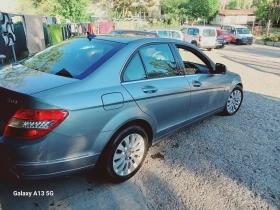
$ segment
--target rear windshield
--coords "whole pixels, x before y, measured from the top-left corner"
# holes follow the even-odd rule
[[[95,70],[100,66],[125,45],[121,43],[93,39],[90,41],[86,38],[77,38],[69,41],[63,42],[59,44],[49,48],[39,53],[27,60],[21,63],[22,65],[32,69],[53,74],[61,75],[78,79],[83,79]]]
[[[203,36],[206,37],[216,37],[216,31],[213,29],[204,29],[203,32]]]
[[[232,34],[228,31],[221,31],[220,33],[221,35],[225,35]]]

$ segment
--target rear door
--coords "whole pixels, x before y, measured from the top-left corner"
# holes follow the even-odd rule
[[[122,74],[122,84],[132,96],[141,110],[152,117],[157,127],[157,137],[158,137],[182,125],[186,121],[186,116],[190,101],[190,86],[187,79],[180,73],[172,52],[168,44],[153,44],[142,47],[131,59]]]
[[[205,58],[202,54],[192,48],[185,46],[179,45],[175,45],[179,57],[184,67],[185,76],[190,83],[191,91],[191,101],[187,115],[188,121],[193,121],[206,115],[216,110],[222,106],[222,100],[224,95],[225,89],[225,75],[221,74],[213,74],[212,65],[209,60]]]
[[[217,33],[215,29],[203,29],[202,32],[202,37],[201,46],[210,47],[215,47],[216,43],[216,41]]]

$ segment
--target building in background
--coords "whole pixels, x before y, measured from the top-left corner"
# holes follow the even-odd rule
[[[211,24],[215,25],[232,24],[240,24],[242,25],[251,24],[256,20],[256,16],[254,14],[255,9],[248,10],[250,9],[236,9],[232,10],[220,10],[219,12],[213,20],[212,22],[211,20]]]

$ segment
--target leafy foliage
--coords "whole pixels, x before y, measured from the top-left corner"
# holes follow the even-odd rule
[[[48,15],[53,16],[59,16],[66,19],[70,19],[73,22],[88,21],[89,17],[86,12],[89,4],[89,0],[32,0],[38,14]]]
[[[272,23],[276,23],[280,21],[280,0],[256,0],[255,4],[257,8],[257,10],[255,13],[255,14],[259,20],[263,23],[265,23],[270,19]]]
[[[123,18],[128,17],[130,13],[142,11],[147,11],[147,9],[155,4],[156,3],[152,0],[148,0],[140,1],[141,2],[134,0],[113,0],[112,3],[113,7],[111,13],[112,13],[114,17],[118,17],[118,18],[122,17]]]
[[[220,6],[218,0],[165,0],[161,3],[163,4],[162,9],[165,11],[167,11],[167,15],[172,18],[174,17],[181,20],[187,19],[191,21],[197,20],[198,18],[205,19],[212,19],[217,12]]]

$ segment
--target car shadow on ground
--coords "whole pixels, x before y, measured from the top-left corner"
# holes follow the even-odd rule
[[[116,209],[146,209],[146,205],[144,202],[141,192],[134,184],[133,180],[128,181],[117,185],[105,180],[102,174],[95,170],[88,170],[76,173],[69,176],[65,176],[41,180],[19,180],[12,177],[7,173],[1,173],[0,178],[0,209],[6,210],[7,209],[52,209]],[[14,196],[13,193],[21,191],[33,193],[32,197],[24,196]],[[47,193],[52,191],[54,195],[47,195]],[[42,191],[45,195],[39,195]],[[37,195],[34,195],[35,191]]]
[[[232,117],[214,116],[188,128],[183,129],[166,140],[159,143],[152,148],[149,155],[149,162],[157,161],[157,166],[163,170],[159,173],[151,168],[148,163],[144,165],[143,173],[141,179],[149,179],[144,173],[151,171],[160,180],[164,180],[165,185],[173,186],[173,196],[180,194],[182,195],[182,191],[190,197],[194,194],[197,194],[198,204],[203,202],[207,203],[207,199],[213,197],[212,201],[203,206],[192,206],[192,209],[200,208],[205,209],[223,209],[222,206],[229,201],[222,199],[232,200],[233,204],[224,208],[234,207],[234,209],[252,209],[254,206],[257,210],[262,207],[269,206],[280,210],[280,148],[279,144],[280,134],[280,98],[277,98],[250,92],[244,92],[245,98],[240,110]],[[147,191],[152,190],[149,182],[141,181],[139,185],[143,185],[143,189],[148,188]],[[178,186],[168,182],[168,175],[170,180],[175,180]],[[184,203],[184,207],[189,207],[190,203],[196,200],[194,200]],[[220,204],[217,206],[213,205],[216,202]],[[211,188],[210,192],[206,190]],[[155,158],[159,160],[151,160]],[[193,180],[189,177],[193,176]]]

